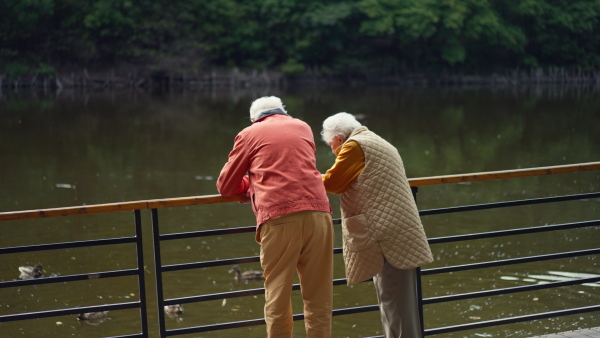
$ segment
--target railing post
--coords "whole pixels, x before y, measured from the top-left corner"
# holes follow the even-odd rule
[[[140,302],[140,311],[141,319],[142,333],[145,338],[149,336],[148,328],[147,309],[147,297],[145,287],[145,270],[143,256],[142,224],[141,219],[141,213],[139,209],[134,211],[135,227],[136,241],[136,245],[138,277],[138,283]]]
[[[421,282],[422,284],[421,275],[421,271],[420,267],[416,267],[416,283],[418,302],[419,317],[420,325],[421,337],[424,337],[424,327],[423,306],[422,287]]]
[[[420,267],[416,267],[416,283],[418,302],[419,317],[420,325],[421,337],[424,337],[424,324],[423,309],[423,305],[422,288],[421,271]],[[418,187],[414,186],[411,189],[415,203],[417,202]]]
[[[157,208],[151,209],[153,236],[154,259],[155,267],[156,290],[157,300],[157,305],[158,309],[157,313],[159,321],[159,333],[160,337],[166,337],[166,333],[164,309],[163,280],[162,282],[162,267],[160,249],[160,237]]]
[[[416,204],[417,201],[418,186],[417,188],[417,186],[411,186],[411,190]]]

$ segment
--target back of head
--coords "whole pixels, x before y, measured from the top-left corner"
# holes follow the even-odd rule
[[[257,99],[252,102],[250,109],[250,119],[254,122],[261,113],[267,111],[274,109],[281,109],[285,113],[287,113],[280,98],[273,96],[266,96]]]
[[[340,135],[346,140],[350,135],[356,128],[361,126],[361,123],[357,121],[354,116],[345,112],[340,112],[325,119],[323,123],[323,128],[321,132],[322,138],[326,143],[330,143],[336,135]]]

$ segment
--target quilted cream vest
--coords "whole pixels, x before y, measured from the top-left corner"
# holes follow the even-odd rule
[[[355,129],[346,141],[355,140],[363,150],[365,157],[365,169],[341,196],[343,242],[344,248],[343,252],[348,285],[369,279],[381,271],[385,259],[393,266],[400,269],[409,269],[419,267],[432,262],[433,258],[405,172],[402,160],[396,148],[364,126]]]

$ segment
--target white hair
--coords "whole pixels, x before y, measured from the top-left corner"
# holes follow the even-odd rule
[[[332,142],[335,136],[342,136],[345,141],[356,128],[361,126],[361,123],[356,120],[355,116],[345,112],[340,112],[325,119],[323,123],[323,128],[321,132],[322,139],[327,143]]]
[[[287,114],[283,104],[280,98],[273,96],[266,96],[257,99],[252,102],[250,109],[250,119],[254,122],[259,115],[263,112],[274,109],[280,109]]]

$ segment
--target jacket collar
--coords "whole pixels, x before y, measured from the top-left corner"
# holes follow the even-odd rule
[[[266,117],[277,114],[280,114],[290,116],[281,109],[277,108],[278,109],[273,109],[266,111],[261,112],[254,122],[253,123],[259,122],[260,120],[265,118]]]
[[[348,138],[348,139],[362,132],[368,131],[368,128],[365,126],[361,126],[356,128],[352,131],[352,132]]]

